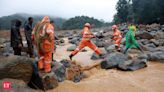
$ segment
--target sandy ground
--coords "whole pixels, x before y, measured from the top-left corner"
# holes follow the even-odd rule
[[[88,73],[89,77],[84,79],[80,82],[78,83],[74,83],[71,81],[65,81],[59,84],[59,86],[55,89],[47,91],[50,92],[164,92],[164,63],[156,62],[149,62],[148,65],[148,67],[143,69],[131,72],[120,71],[115,69],[106,70],[95,68],[94,68],[87,72],[85,73]],[[90,60],[90,58],[93,52],[93,51],[89,50],[91,49],[85,48],[89,51],[85,52],[81,52],[76,55],[73,59],[77,61],[78,61],[79,64],[83,66],[90,65],[96,62],[98,62],[101,60],[95,61]],[[70,52],[67,52],[66,49],[71,45],[66,42],[66,44],[57,48],[56,53],[53,57],[57,60],[65,59],[63,58],[68,59]]]

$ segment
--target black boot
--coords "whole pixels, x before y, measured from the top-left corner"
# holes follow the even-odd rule
[[[70,60],[72,60],[73,55],[71,53],[69,56]]]

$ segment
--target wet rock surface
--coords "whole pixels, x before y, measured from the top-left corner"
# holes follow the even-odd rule
[[[74,51],[75,50],[77,46],[75,45],[73,45],[69,47],[68,46],[67,51]]]
[[[14,56],[9,56],[7,57],[1,56],[0,63],[0,76],[1,74],[0,79],[9,78],[11,78],[23,80],[27,82],[29,81],[31,76],[32,76],[33,68],[32,63],[33,61],[34,60],[26,57]]]
[[[147,67],[148,57],[146,54],[137,55],[133,54],[132,53],[128,55],[117,52],[113,52],[112,54],[108,54],[107,58],[101,62],[101,68],[104,69],[118,68],[118,69],[126,71],[134,71],[142,68]]]

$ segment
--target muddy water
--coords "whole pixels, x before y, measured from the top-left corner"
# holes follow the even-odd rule
[[[86,75],[87,73],[89,77],[84,79],[80,82],[78,83],[74,83],[71,81],[65,81],[59,84],[59,86],[55,89],[48,91],[51,92],[164,92],[164,63],[154,62],[149,62],[148,65],[148,67],[137,71],[131,72],[125,72],[114,69],[107,70],[99,69],[95,68],[91,70],[86,72]],[[100,61],[94,61],[90,60],[90,57],[92,53],[92,51],[87,48],[89,51],[85,52],[81,52],[74,57],[73,59],[77,61],[78,61],[78,63],[84,66],[92,64]],[[60,59],[64,58],[68,59],[68,54],[69,56],[70,52],[66,52],[67,47],[68,47],[71,45],[66,43],[66,44],[67,45],[58,47],[55,55],[56,55],[55,59],[62,60]]]

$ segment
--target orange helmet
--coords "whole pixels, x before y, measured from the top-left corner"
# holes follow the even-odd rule
[[[90,30],[91,26],[90,23],[85,23],[84,27],[88,27]]]
[[[118,28],[117,25],[113,25],[112,28],[113,29],[117,29]]]

